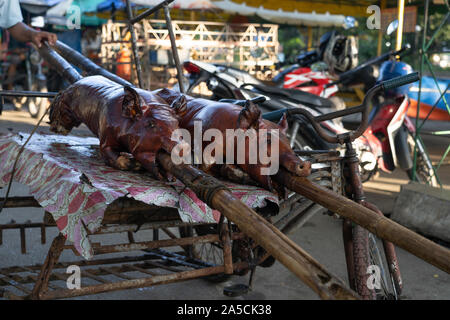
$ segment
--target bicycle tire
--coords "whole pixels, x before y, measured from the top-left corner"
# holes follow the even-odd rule
[[[362,299],[367,300],[376,300],[376,294],[374,290],[369,289],[367,283],[369,279],[369,275],[367,272],[370,264],[369,241],[369,233],[366,229],[356,224],[353,228],[352,242],[353,246],[354,271],[355,282],[354,286],[356,291]]]
[[[353,237],[352,241],[353,245],[354,270],[355,284],[355,289],[362,299],[367,300],[394,300],[398,299],[398,289],[390,272],[385,263],[386,259],[384,251],[378,248],[378,244],[377,237],[359,225],[353,226]],[[372,273],[376,267],[378,272]],[[377,281],[374,284],[373,280]]]
[[[197,259],[213,265],[223,265],[223,249],[221,243],[204,243],[200,244],[189,245],[185,248],[191,251],[195,259]],[[196,226],[192,228],[193,236],[197,235],[200,236],[211,234],[217,234],[217,226]],[[201,277],[205,280],[212,283],[221,283],[226,281],[230,279],[231,275],[222,273]],[[180,237],[185,237],[189,236],[184,228],[179,228]]]
[[[419,146],[417,150],[417,154],[416,173],[414,174],[412,169],[407,170],[407,174],[410,180],[418,182],[424,184],[428,184],[433,187],[439,187],[439,184],[435,175],[432,164],[431,160],[426,152],[424,151],[425,149],[421,141],[419,139],[417,142]],[[412,133],[408,132],[408,136],[407,140],[410,151],[412,157],[414,157],[414,150],[415,144],[414,137]]]

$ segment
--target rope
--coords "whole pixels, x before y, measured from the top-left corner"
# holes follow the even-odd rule
[[[211,207],[212,207],[212,200],[216,192],[220,190],[226,190],[231,192],[229,188],[225,186],[225,185],[215,178],[211,176],[202,175],[194,180],[195,181],[190,182],[186,181],[185,185],[189,188],[203,201]]]

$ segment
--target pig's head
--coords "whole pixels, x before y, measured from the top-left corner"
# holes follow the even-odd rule
[[[122,105],[122,116],[132,121],[131,130],[132,137],[130,148],[133,153],[142,153],[140,152],[156,154],[160,149],[170,153],[176,144],[171,138],[174,131],[179,128],[178,119],[175,112],[174,107],[168,105],[150,93],[143,91],[141,96],[137,91],[130,87],[124,87],[124,95]]]
[[[50,106],[50,116],[49,114],[50,122],[50,131],[59,134],[67,135],[73,127],[80,126],[81,122],[75,115],[69,106],[66,102],[67,95],[66,91],[62,91],[54,98]]]

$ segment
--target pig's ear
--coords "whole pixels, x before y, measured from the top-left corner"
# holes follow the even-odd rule
[[[287,120],[286,113],[284,113],[279,122],[278,123],[278,124],[280,127],[282,133],[285,134],[286,134],[288,128],[288,124]]]
[[[178,116],[183,116],[186,114],[187,110],[187,101],[185,95],[181,95],[175,99],[171,104],[170,106]]]
[[[122,106],[122,115],[125,117],[133,119],[137,119],[141,117],[142,116],[141,101],[139,94],[132,88],[128,86],[124,86],[124,96]]]
[[[254,104],[250,101],[247,101],[244,107],[239,114],[238,118],[237,127],[238,128],[246,129],[253,128],[258,131],[259,126],[259,122],[261,115],[261,110]]]

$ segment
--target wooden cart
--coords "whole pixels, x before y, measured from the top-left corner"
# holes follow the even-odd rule
[[[80,255],[61,233],[54,238],[44,262],[38,265],[0,267],[0,297],[11,299],[53,299],[89,295],[120,290],[146,287],[200,278],[212,279],[216,281],[226,280],[228,275],[235,274],[242,276],[253,272],[256,266],[270,267],[275,260],[251,239],[241,232],[236,226],[222,219],[218,224],[192,223],[182,222],[176,208],[152,206],[130,198],[122,197],[110,204],[105,212],[101,227],[93,234],[89,234],[88,238],[96,238],[92,242],[94,254],[94,259],[65,262],[58,261],[63,250],[70,250],[76,255]],[[285,233],[294,232],[316,213],[325,212],[324,208],[297,194],[291,194],[289,198],[281,202],[279,206],[269,202],[266,207],[258,209],[258,213]],[[341,158],[334,153],[311,154],[311,158],[315,163],[313,173],[309,178],[341,194]],[[0,224],[0,245],[4,230],[16,230],[20,233],[21,249],[23,255],[38,244],[27,244],[26,233],[28,229],[39,229],[42,244],[46,243],[47,228],[56,228],[56,224],[51,214],[46,212],[39,222]],[[41,207],[33,197],[9,197],[5,204],[5,208]],[[69,289],[67,285],[73,273],[66,273],[69,266],[80,267],[82,283],[81,288]],[[103,245],[98,242],[102,235],[127,234],[128,242]],[[135,233],[145,230],[152,230],[152,238],[144,241],[135,241]]]

